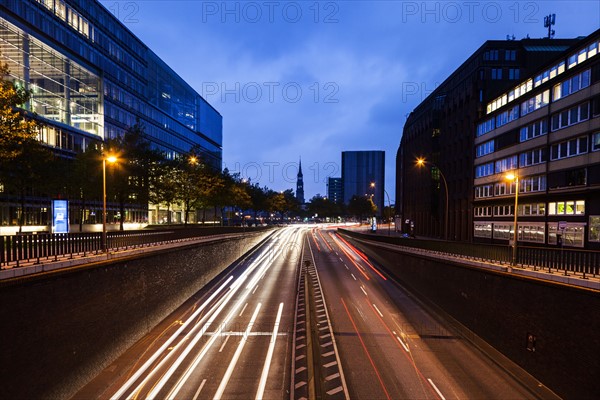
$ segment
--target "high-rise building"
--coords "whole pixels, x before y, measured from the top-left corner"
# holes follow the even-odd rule
[[[299,204],[301,204],[301,205],[305,203],[304,193],[303,180],[303,176],[301,164],[301,159],[299,162],[299,168],[297,176],[296,198]]]
[[[222,116],[97,0],[3,0],[0,6],[0,62],[8,64],[12,79],[19,85],[31,91],[31,100],[23,107],[43,123],[39,137],[43,143],[64,157],[72,157],[89,146],[121,135],[138,121],[144,126],[146,137],[154,148],[162,151],[169,158],[186,153],[193,147],[200,149],[204,161],[219,169],[222,163]]]
[[[327,186],[327,196],[329,200],[334,203],[343,203],[343,194],[342,177],[328,177]]]
[[[477,50],[424,100],[410,114],[405,124],[396,160],[396,211],[403,223],[405,232],[413,225],[415,235],[446,238],[453,240],[472,240],[473,236],[473,143],[477,120],[486,113],[486,105],[501,93],[509,89],[573,45],[579,43],[579,39],[543,39],[497,40],[487,41]],[[427,162],[420,168],[415,165],[416,158],[424,158]]]
[[[342,175],[343,195],[344,203],[347,204],[354,195],[361,196],[372,196],[373,201],[377,207],[377,214],[381,215],[384,207],[385,175],[385,151],[344,151],[342,154]]]
[[[478,121],[474,130],[473,225],[474,240],[481,242],[507,243],[514,235],[515,211],[517,215],[517,240],[524,245],[566,246],[600,250],[600,29],[560,54],[553,60],[516,82],[485,105],[485,113]],[[518,176],[518,185],[506,179],[509,173]]]

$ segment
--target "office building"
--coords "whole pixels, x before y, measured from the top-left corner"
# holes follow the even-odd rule
[[[553,60],[520,80],[486,104],[484,116],[479,119],[474,135],[473,223],[474,241],[508,243],[514,232],[515,195],[518,190],[517,216],[519,245],[565,246],[600,250],[600,29],[563,52]],[[509,181],[505,178],[509,172],[519,177],[518,189],[514,181]]]
[[[373,201],[377,207],[377,215],[381,215],[384,207],[385,173],[385,151],[344,151],[342,154],[342,175],[343,195],[344,203],[348,204],[350,200],[353,196],[372,196]]]
[[[328,177],[327,184],[327,196],[329,200],[334,203],[343,203],[343,197],[342,192],[343,194],[342,177]]]
[[[146,137],[154,148],[160,150],[169,158],[188,152],[193,146],[201,149],[203,160],[220,170],[222,162],[222,118],[220,114],[101,4],[95,0],[4,0],[0,6],[0,61],[7,63],[13,79],[32,93],[31,100],[24,107],[44,124],[39,136],[41,141],[62,156],[73,157],[90,145],[120,136],[138,120],[144,126]]]
[[[396,160],[396,212],[403,223],[402,230],[422,236],[445,238],[452,240],[469,241],[473,240],[473,182],[474,136],[477,120],[486,113],[486,105],[504,91],[509,89],[576,43],[581,39],[527,39],[518,40],[488,40],[476,51],[410,113],[405,124]],[[415,163],[417,158],[423,158],[427,161],[420,169]],[[444,178],[449,190],[445,189]]]

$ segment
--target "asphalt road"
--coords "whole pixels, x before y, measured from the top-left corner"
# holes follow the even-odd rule
[[[310,244],[328,308],[350,398],[355,399],[515,399],[536,398],[531,392],[468,341],[445,326],[438,317],[434,317],[422,307],[420,303],[371,263],[369,259],[331,230],[312,229]]]
[[[149,399],[179,398],[192,400],[209,398],[222,399],[280,399],[289,397],[292,342],[299,260],[305,228],[291,227],[279,230],[254,254],[226,275],[208,291],[188,302],[161,324],[149,335],[133,346],[108,368],[79,392],[74,398]]]

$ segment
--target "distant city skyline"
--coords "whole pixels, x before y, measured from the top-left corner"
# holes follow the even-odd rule
[[[295,189],[299,154],[303,160],[304,188],[306,201],[318,193],[325,194],[327,178],[341,175],[340,152],[376,148],[386,151],[386,190],[395,198],[395,158],[406,116],[461,63],[487,40],[547,36],[547,29],[543,27],[544,16],[556,13],[555,38],[585,36],[597,29],[600,19],[600,3],[591,1],[513,2],[272,2],[195,2],[174,0],[128,2],[106,1],[101,2],[223,115],[223,166],[273,190]]]

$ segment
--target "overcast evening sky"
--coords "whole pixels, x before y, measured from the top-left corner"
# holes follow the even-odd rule
[[[298,158],[302,157],[306,201],[318,193],[326,195],[326,177],[341,176],[341,152],[348,150],[384,150],[386,154],[385,189],[395,199],[395,159],[406,117],[427,95],[487,40],[504,40],[507,36],[539,38],[548,35],[543,23],[545,15],[556,13],[555,38],[570,38],[588,35],[600,27],[600,1],[331,1],[262,1],[139,0],[135,1],[101,1],[121,21],[223,115],[223,167],[279,191],[295,187]]]

